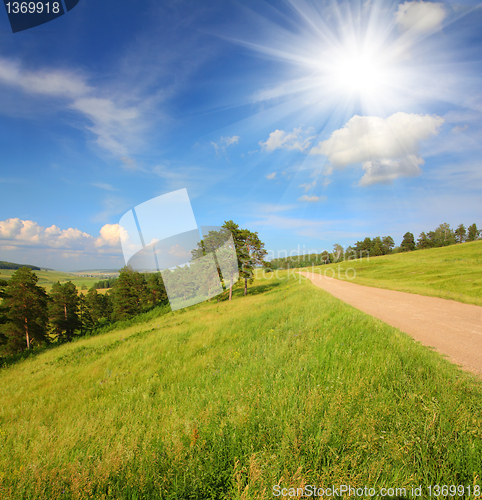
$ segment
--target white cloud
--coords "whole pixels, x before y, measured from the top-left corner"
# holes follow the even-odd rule
[[[291,132],[285,132],[282,130],[276,130],[270,133],[269,138],[264,142],[260,141],[259,144],[263,150],[270,152],[279,149],[306,151],[311,145],[311,141],[314,137],[314,136],[303,138],[303,136],[309,133],[311,129],[304,131],[300,128],[296,128]]]
[[[304,183],[300,185],[299,184],[299,188],[303,188],[305,191],[306,192],[312,189],[316,186],[317,181],[315,180],[311,183]]]
[[[18,249],[32,248],[93,253],[104,252],[109,252],[120,253],[119,224],[106,224],[100,230],[100,235],[96,238],[78,229],[73,228],[61,229],[55,225],[45,228],[30,220],[23,220],[16,218],[11,218],[4,221],[0,221],[0,248],[11,247]]]
[[[327,197],[325,196],[318,196],[314,195],[312,196],[304,195],[299,198],[298,197],[298,201],[305,202],[313,203],[321,201],[326,201]]]
[[[272,180],[276,178],[276,172],[273,172],[267,175],[266,174],[266,178],[269,180]]]
[[[365,173],[359,182],[359,185],[366,186],[378,183],[385,184],[392,184],[392,181],[400,177],[415,177],[420,175],[421,173],[420,165],[424,165],[424,160],[421,158],[414,155],[410,155],[402,160],[394,160],[388,159],[363,162],[362,166],[365,171]]]
[[[239,141],[240,137],[235,135],[236,136],[228,137],[221,137],[219,141],[217,143],[215,142],[211,142],[211,144],[214,148],[217,154],[218,153],[220,149],[221,150],[225,153],[227,147],[237,144]]]
[[[100,236],[97,238],[95,243],[96,247],[106,246],[110,246],[114,247],[119,246],[120,242],[120,228],[119,224],[105,224],[100,231]]]
[[[135,107],[123,108],[109,99],[93,97],[86,97],[74,101],[69,107],[82,113],[90,119],[93,125],[85,127],[97,136],[96,142],[98,146],[111,152],[119,156],[125,156],[128,151],[126,144],[126,132],[130,130],[132,134],[138,128],[137,123],[140,116],[139,110]]]
[[[89,120],[90,124],[84,127],[96,137],[95,143],[101,148],[116,156],[126,156],[129,147],[139,141],[140,135],[146,123],[141,111],[143,104],[124,106],[125,96],[113,96],[111,91],[94,88],[87,83],[87,78],[79,72],[47,68],[31,71],[24,68],[18,63],[4,58],[0,58],[0,85],[12,87],[32,96],[47,96],[59,99],[59,104],[76,111]],[[131,93],[128,98],[131,102],[135,99]],[[108,99],[100,94],[109,95]]]
[[[419,33],[429,32],[440,27],[446,16],[446,13],[444,7],[441,3],[438,3],[419,1],[406,2],[399,5],[395,15],[396,23],[404,30],[411,30],[412,32]]]
[[[362,163],[366,173],[360,185],[391,182],[398,177],[420,175],[419,165],[423,165],[424,161],[418,154],[420,142],[438,134],[439,129],[445,120],[437,115],[408,114],[401,111],[385,119],[371,116],[363,117],[356,115],[347,122],[344,127],[333,132],[330,138],[320,143],[310,150],[310,154],[321,154],[327,156],[333,166],[341,168],[358,163]]]
[[[29,71],[24,69],[16,62],[4,58],[0,58],[0,83],[21,89],[27,93],[54,96],[68,98],[72,98],[79,97],[86,94],[93,89],[87,85],[84,77],[78,73],[60,70],[48,70],[44,69],[37,71]]]
[[[466,124],[463,126],[458,125],[454,127],[451,131],[453,133],[457,134],[463,132],[469,128],[468,124]]]

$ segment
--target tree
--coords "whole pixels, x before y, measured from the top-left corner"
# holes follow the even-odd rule
[[[254,270],[254,266],[262,266],[265,256],[267,252],[264,248],[264,244],[259,238],[257,232],[252,232],[246,229],[239,228],[239,225],[231,221],[225,221],[222,227],[229,230],[232,234],[235,246],[238,263],[239,276],[245,280],[244,295],[247,296],[247,290],[248,280],[252,283]]]
[[[439,247],[448,246],[456,243],[454,231],[450,227],[449,223],[443,223],[438,226],[434,232],[433,235],[434,246]]]
[[[384,236],[382,240],[382,246],[383,254],[386,254],[391,253],[395,245],[395,243],[392,237],[390,236]]]
[[[417,249],[421,249],[432,248],[434,245],[433,241],[431,240],[425,232],[421,232],[417,241]]]
[[[477,240],[477,239],[479,235],[480,231],[479,232],[475,223],[473,223],[473,224],[469,226],[467,232],[467,236],[466,241],[470,241],[469,242]]]
[[[343,260],[344,260],[344,250],[343,246],[337,243],[333,245],[333,250],[334,262],[339,262]]]
[[[5,289],[5,296],[2,304],[7,310],[6,318],[7,322],[2,327],[3,334],[7,337],[7,346],[11,352],[18,352],[24,349],[29,349],[34,345],[38,345],[44,342],[48,342],[47,333],[48,316],[47,311],[47,295],[44,289],[37,285],[38,277],[27,267],[21,267],[12,275]]]
[[[123,320],[134,316],[140,312],[147,301],[148,295],[146,282],[143,276],[129,266],[125,266],[119,271],[119,276],[112,289],[112,303],[113,307],[112,318],[115,320]]]
[[[150,304],[155,305],[168,302],[168,298],[166,290],[160,273],[154,273],[150,274],[147,280],[147,287],[149,299]]]
[[[403,240],[400,246],[400,251],[403,252],[412,251],[416,249],[415,241],[413,233],[409,232],[408,232],[403,236]]]
[[[455,236],[458,243],[462,243],[465,241],[466,235],[466,229],[464,225],[465,224],[460,224],[455,231]]]
[[[59,342],[65,341],[69,342],[73,339],[76,330],[81,328],[81,321],[79,317],[79,299],[76,286],[70,281],[61,285],[59,281],[53,285],[49,295],[48,311],[50,322],[52,326],[52,332]]]
[[[6,315],[7,310],[2,303],[2,302],[6,295],[5,294],[5,289],[7,285],[7,281],[3,280],[0,279],[0,328],[1,330],[1,326],[5,324],[8,320],[7,316]],[[7,337],[0,331],[0,345],[2,345],[6,343],[7,339]]]
[[[378,236],[374,238],[373,237],[372,244],[370,251],[370,255],[373,256],[379,256],[383,254],[382,243],[382,239]]]

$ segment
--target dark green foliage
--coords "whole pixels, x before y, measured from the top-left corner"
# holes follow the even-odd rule
[[[477,240],[480,235],[481,231],[478,230],[476,224],[474,223],[468,227],[467,233],[467,237],[466,241],[473,241]]]
[[[458,243],[463,243],[466,239],[466,229],[464,225],[462,224],[460,224],[455,231],[455,236]]]
[[[416,247],[418,249],[422,249],[431,248],[434,246],[433,241],[429,238],[425,232],[422,232],[419,236]]]
[[[5,298],[5,289],[8,283],[4,280],[0,280],[0,327],[8,321],[6,314],[7,310],[3,305],[1,302],[2,302],[3,298]],[[0,345],[2,345],[6,343],[7,339],[7,337],[0,331]]]
[[[134,316],[142,311],[148,304],[149,295],[146,281],[143,275],[138,272],[133,270],[130,266],[125,266],[120,271],[119,277],[112,289],[112,304],[113,308],[112,317],[113,320],[124,320]]]
[[[61,284],[58,282],[53,285],[49,295],[48,313],[53,335],[59,342],[69,342],[73,339],[76,330],[81,329],[81,321],[79,315],[79,297],[75,286],[71,281]]]
[[[395,246],[393,238],[391,236],[387,236],[383,237],[378,236],[372,239],[367,237],[362,241],[358,241],[355,245],[354,249],[356,253],[357,257],[372,256],[376,256],[385,255],[392,252],[393,247]]]
[[[117,280],[118,279],[117,277],[113,277],[106,280],[101,280],[98,282],[94,283],[93,288],[98,289],[105,289],[112,288]]]
[[[48,341],[47,332],[47,295],[44,289],[37,285],[39,279],[28,267],[22,267],[13,274],[5,288],[2,306],[7,310],[4,317],[5,323],[0,326],[0,330],[6,338],[6,351],[12,354]]]
[[[413,233],[409,232],[406,232],[404,236],[402,242],[400,246],[400,250],[401,252],[412,251],[416,249],[415,241]]]
[[[238,268],[240,277],[244,279],[245,283],[245,296],[247,293],[247,284],[253,280],[253,274],[254,268],[262,265],[267,252],[264,248],[264,243],[260,240],[257,232],[252,232],[246,229],[242,229],[231,220],[225,221],[222,227],[229,230],[233,236],[238,262]]]
[[[17,270],[21,268],[21,267],[25,267],[30,269],[33,270],[41,270],[39,267],[31,265],[21,264],[12,263],[4,261],[0,261],[0,269],[6,269]]]

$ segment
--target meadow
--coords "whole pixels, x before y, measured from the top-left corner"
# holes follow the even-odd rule
[[[482,441],[482,381],[451,364],[439,354],[413,341],[409,336],[345,304],[298,276],[281,271],[277,277],[256,280],[245,298],[237,288],[233,301],[207,302],[175,312],[152,311],[144,319],[97,336],[67,344],[0,371],[0,387],[0,499],[262,499],[273,498],[273,486],[290,487],[341,485],[409,488],[420,485],[481,485]]]
[[[482,306],[482,240],[447,247],[418,250],[411,252],[392,254],[346,261],[334,264],[299,269],[303,271],[310,271],[315,270],[327,276],[349,281],[362,285],[395,290],[449,299]]]
[[[104,279],[104,273],[96,275],[92,272],[91,273],[83,272],[72,273],[50,270],[42,270],[38,271],[33,271],[38,278],[39,278],[38,285],[44,287],[48,293],[51,289],[53,284],[57,282],[64,283],[70,281],[75,285],[78,291],[86,294],[87,290],[93,286],[97,282]],[[16,270],[0,269],[0,279],[8,280]],[[105,293],[108,289],[99,289],[97,293]],[[82,274],[92,274],[93,277],[82,276]]]

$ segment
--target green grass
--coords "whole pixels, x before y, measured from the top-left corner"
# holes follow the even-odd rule
[[[60,280],[61,284],[71,280],[80,292],[83,285],[88,289],[92,287],[97,282],[105,278],[103,277],[83,277],[75,273],[69,273],[58,271],[48,271],[42,270],[40,271],[32,271],[39,278],[38,285],[44,287],[48,293],[49,292],[53,284]],[[2,269],[0,272],[0,279],[8,280],[16,270],[6,270]],[[83,293],[86,294],[87,290],[83,290]],[[102,290],[98,293],[103,293]]]
[[[339,301],[302,278],[278,279],[256,281],[245,299],[237,289],[235,301],[205,303],[48,351],[0,372],[0,499],[269,499],[275,483],[286,487],[338,484],[397,487],[436,484],[479,484],[482,459],[482,381],[450,364],[445,358],[413,341],[407,335]]]
[[[429,249],[362,259],[324,266],[313,267],[320,272],[338,279],[351,281],[358,284],[444,298],[482,306],[482,240],[440,248]],[[299,269],[311,271],[312,267]]]

